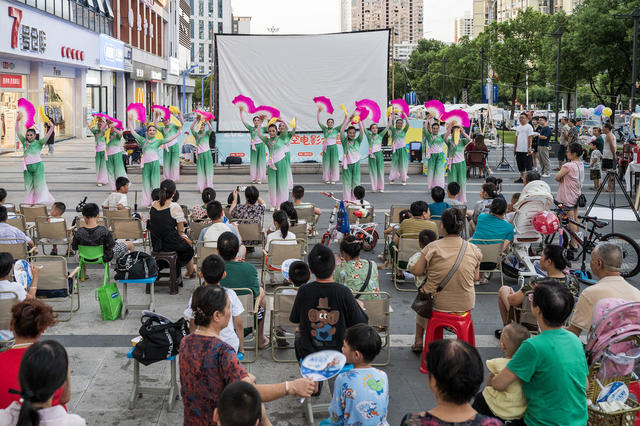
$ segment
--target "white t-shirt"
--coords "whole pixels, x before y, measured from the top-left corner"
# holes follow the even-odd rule
[[[123,193],[116,192],[112,192],[106,199],[103,203],[103,208],[105,207],[111,210],[117,210],[118,204],[122,204],[124,207],[128,207],[127,195]]]
[[[227,288],[223,288],[230,302],[230,309],[232,317],[227,325],[220,333],[220,338],[237,352],[239,347],[239,339],[235,331],[233,323],[233,317],[236,317],[240,315],[244,312],[244,308],[235,291]],[[193,317],[193,312],[191,307],[192,301],[192,297],[190,297],[187,307],[182,316],[189,322]]]
[[[527,124],[516,127],[516,152],[528,152],[529,144],[528,140],[530,136],[533,136],[533,129],[530,124]]]
[[[278,229],[267,236],[265,247],[265,251],[269,252],[268,251],[271,244],[271,241],[276,240],[288,240],[286,241],[278,241],[273,244],[288,244],[292,245],[296,244],[296,237],[294,233],[290,232],[287,233],[287,237],[283,239],[282,233],[280,229]]]
[[[26,299],[27,293],[23,286],[16,282],[11,282],[7,280],[2,280],[0,283],[0,291],[11,291],[17,294],[18,298],[18,301],[22,301]],[[0,330],[0,341],[5,340],[9,340],[13,338],[13,333],[9,330]],[[6,293],[0,293],[0,299],[11,299],[13,295]]]
[[[217,222],[208,227],[201,241],[210,242],[203,245],[206,247],[217,247],[217,241],[220,235],[225,232],[232,232],[236,235],[235,229],[231,225],[220,222]]]

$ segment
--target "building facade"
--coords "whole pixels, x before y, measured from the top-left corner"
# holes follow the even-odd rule
[[[411,44],[417,43],[419,39],[423,38],[423,0],[353,0],[351,8],[351,27],[353,31],[360,31],[376,29],[392,28],[396,32],[394,44],[408,43]]]
[[[251,34],[251,17],[233,16],[232,31],[233,34]]]
[[[465,12],[463,17],[459,17],[454,20],[454,43],[458,43],[461,38],[466,36],[473,39],[473,16],[470,10]]]
[[[232,12],[230,0],[190,0],[191,12],[191,19],[190,23],[191,27],[191,63],[198,66],[193,73],[197,75],[207,75],[214,69],[215,65],[213,64],[214,54],[213,42],[215,33],[232,33]]]
[[[419,43],[413,43],[404,42],[400,43],[395,43],[393,46],[394,60],[400,62],[407,63],[411,54],[417,47]]]

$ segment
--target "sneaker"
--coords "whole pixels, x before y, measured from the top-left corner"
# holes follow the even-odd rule
[[[402,186],[406,186],[407,183],[406,182],[402,182],[401,184]]]
[[[548,174],[542,174],[541,177],[545,178],[550,177],[550,174],[546,173]]]
[[[515,180],[514,183],[523,183],[523,179],[521,178],[519,178]]]

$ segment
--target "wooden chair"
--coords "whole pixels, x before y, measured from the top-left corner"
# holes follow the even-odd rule
[[[35,223],[36,217],[48,216],[48,213],[46,205],[40,204],[29,204],[21,203],[20,206],[20,213],[24,216],[25,220],[28,224],[31,223]]]
[[[270,309],[270,330],[271,354],[273,361],[281,363],[293,363],[297,362],[295,356],[288,358],[281,358],[276,355],[285,351],[289,351],[294,348],[295,332],[297,325],[289,321],[289,316],[293,306],[296,297],[297,289],[293,287],[278,287],[274,290],[273,297],[268,300],[273,303]]]
[[[398,285],[398,281],[397,274],[409,270],[405,267],[401,267],[400,263],[406,263],[412,255],[420,251],[418,238],[418,234],[410,234],[405,234],[399,237],[398,246],[392,246],[394,253],[391,254],[393,260],[392,277],[394,285],[398,291],[409,292],[417,291],[412,282],[412,288],[403,288]]]
[[[291,244],[294,240],[272,240],[268,251],[263,250],[262,268],[261,275],[261,281],[265,286],[265,274],[268,272],[276,272],[281,271],[281,266],[284,261],[288,259],[301,259],[304,254],[304,240],[300,239],[296,240],[295,244]]]
[[[482,260],[480,269],[480,273],[488,273],[499,272],[501,280],[501,285],[504,285],[504,282],[502,268],[502,263],[504,240],[498,239],[471,239],[470,242],[475,244],[480,250],[482,254]],[[494,268],[483,269],[482,265],[487,263],[495,263]],[[499,292],[482,292],[476,291],[476,294],[497,295]]]
[[[23,259],[28,259],[30,251],[27,246],[27,242],[20,242],[14,239],[0,239],[0,252],[8,252],[13,256],[14,260]],[[35,248],[30,250],[35,251]]]
[[[385,361],[381,363],[373,363],[374,366],[385,366],[390,363],[391,355],[391,340],[390,315],[392,311],[390,305],[391,295],[387,292],[355,292],[354,295],[369,296],[369,295],[376,296],[376,299],[363,300],[359,299],[363,304],[365,312],[369,318],[368,325],[376,328],[381,337],[382,343],[382,349],[386,351]]]
[[[132,218],[113,218],[109,220],[110,229],[114,240],[122,239],[126,240],[130,240],[136,245],[142,244],[143,250],[150,246],[149,241],[145,232],[143,229],[142,223],[140,219],[130,217]]]
[[[256,361],[258,356],[259,347],[258,324],[257,315],[259,307],[259,300],[255,298],[250,288],[234,288],[231,290],[235,291],[243,306],[244,310],[242,317],[244,330],[249,329],[249,333],[245,332],[244,339],[244,356],[243,363],[252,363]],[[251,358],[247,357],[247,350],[250,350],[254,352],[254,356]]]
[[[196,244],[194,258],[194,263],[196,267],[197,272],[197,285],[202,285],[202,279],[200,276],[199,271],[201,270],[202,262],[210,255],[214,254],[218,255],[217,245],[217,241],[201,241]]]
[[[0,330],[9,330],[12,317],[11,311],[14,304],[18,302],[18,294],[12,291],[0,291]],[[0,340],[0,352],[4,351],[13,345],[15,339],[11,339],[7,340]]]
[[[66,221],[64,220],[50,221],[53,219],[59,219],[61,218],[41,217],[35,217],[35,244],[41,246],[44,255],[45,249],[45,245],[67,245],[66,255],[70,254],[71,244],[70,232],[67,228]]]
[[[54,309],[54,312],[64,312],[68,313],[68,318],[64,319],[56,319],[59,321],[70,321],[74,312],[80,309],[80,299],[78,281],[78,273],[80,270],[80,266],[76,267],[70,274],[68,271],[66,258],[61,256],[34,256],[29,259],[32,264],[41,267],[38,277],[38,292],[45,290],[59,290],[64,292],[68,295],[64,297],[49,298],[43,299],[49,302],[62,304],[69,303],[69,309]],[[69,279],[72,282],[70,290]],[[73,303],[75,298],[77,303]]]

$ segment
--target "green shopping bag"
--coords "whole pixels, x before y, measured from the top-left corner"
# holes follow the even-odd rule
[[[99,287],[96,291],[96,298],[99,302],[102,318],[103,320],[112,321],[118,318],[121,312],[123,303],[116,283],[109,283]]]

